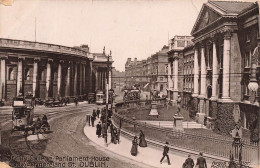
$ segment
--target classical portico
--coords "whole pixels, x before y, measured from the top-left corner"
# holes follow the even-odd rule
[[[234,103],[241,100],[239,96],[242,89],[235,87],[235,82],[240,83],[241,77],[233,74],[238,73],[238,69],[241,65],[241,61],[238,61],[241,57],[240,53],[235,46],[240,43],[237,35],[238,31],[238,26],[236,20],[237,15],[230,15],[228,11],[224,11],[217,6],[215,1],[213,2],[209,1],[208,3],[204,4],[191,33],[194,37],[193,42],[195,43],[194,52],[194,82],[193,80],[194,90],[192,95],[193,99],[193,108],[197,110],[196,118],[199,123],[213,124],[211,122],[215,120],[218,122],[225,122],[224,118],[219,119],[221,113],[226,113],[229,115],[233,116]]]

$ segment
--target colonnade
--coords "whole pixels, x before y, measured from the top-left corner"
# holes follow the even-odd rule
[[[4,101],[8,98],[10,102],[13,97],[7,97],[7,93],[11,92],[14,94],[11,96],[17,96],[21,94],[26,96],[24,85],[32,85],[26,88],[26,92],[29,90],[34,97],[38,98],[47,99],[50,97],[64,97],[86,95],[92,89],[87,86],[86,81],[89,80],[89,86],[91,82],[91,75],[86,73],[86,70],[91,67],[88,67],[85,61],[77,62],[67,61],[63,60],[43,59],[38,58],[40,57],[31,58],[23,56],[13,57],[5,56],[1,55],[0,66],[1,64],[0,83],[1,86],[0,91],[0,100]],[[10,66],[17,67],[16,78],[16,82],[12,82],[15,78],[10,81],[11,79],[7,78],[9,72]],[[28,81],[25,82],[26,78],[25,77],[25,68],[29,68],[29,73],[31,77]],[[16,88],[13,92],[10,86],[8,90],[6,86],[11,83],[14,87],[16,84]],[[40,74],[42,79],[38,79]],[[9,64],[9,58],[12,59]],[[14,62],[15,58],[18,62]]]
[[[96,82],[96,90],[104,90],[106,89],[107,77],[107,72],[106,68],[98,68],[95,70]],[[112,74],[110,70],[109,72],[108,77],[109,82],[109,86],[108,86],[110,90],[112,87],[111,88],[112,84]]]
[[[198,98],[199,100],[199,104],[197,116],[199,117],[199,122],[203,123],[204,119],[204,115],[208,116],[205,106],[205,100],[208,99],[207,94],[207,74],[209,70],[212,71],[211,82],[212,80],[212,95],[210,98],[211,101],[216,101],[216,100],[224,102],[231,102],[230,93],[230,63],[231,51],[230,53],[231,47],[231,37],[232,35],[230,31],[226,31],[224,35],[223,44],[223,58],[221,58],[220,53],[217,57],[217,52],[216,41],[214,38],[210,39],[211,43],[210,44],[212,48],[212,58],[209,58],[209,52],[207,51],[209,48],[208,46],[206,51],[205,48],[205,42],[195,44],[194,61],[194,88],[193,97]],[[219,75],[218,64],[222,70],[222,89],[222,93],[221,99],[218,99],[218,81]],[[218,61],[218,57],[223,60],[223,64],[222,68]],[[209,60],[212,59],[212,69],[209,66]],[[200,70],[199,67],[199,55],[200,57]],[[200,85],[198,84],[200,79]],[[200,50],[200,56],[199,53],[199,48]],[[206,65],[206,60],[208,61]],[[207,52],[207,55],[204,53]],[[204,57],[208,57],[207,59]]]

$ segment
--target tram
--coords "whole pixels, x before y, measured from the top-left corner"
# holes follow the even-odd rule
[[[106,92],[104,91],[98,91],[96,94],[96,104],[99,105],[107,103],[106,102]],[[112,101],[114,95],[114,91],[113,90],[109,90],[108,98],[109,96],[108,101],[109,105]]]
[[[24,131],[28,128],[32,126],[33,122],[34,112],[34,102],[31,95],[25,97],[20,95],[16,97],[13,100],[12,106],[13,106],[12,116],[13,130],[19,130]]]

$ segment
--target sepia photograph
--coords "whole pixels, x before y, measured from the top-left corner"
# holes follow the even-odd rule
[[[0,0],[0,168],[177,168],[260,168],[260,4],[259,0]]]

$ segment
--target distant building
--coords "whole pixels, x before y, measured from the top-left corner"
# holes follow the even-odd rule
[[[140,84],[141,88],[147,91],[156,90],[160,91],[161,94],[167,94],[166,89],[168,87],[167,82],[167,73],[168,57],[167,53],[169,48],[167,47],[169,46],[164,46],[161,50],[144,60],[139,61],[135,58],[133,62],[129,57],[125,65],[126,86],[132,86],[135,84]]]
[[[184,82],[183,73],[184,69],[183,56],[183,52],[182,52],[185,47],[192,44],[192,36],[174,36],[174,38],[169,41],[169,45],[170,47],[168,53],[168,67],[167,65],[168,71],[167,69],[168,75],[168,80],[167,97],[168,101],[176,102],[179,94],[183,94],[183,86]]]

